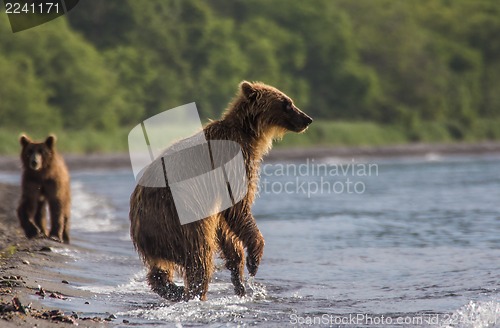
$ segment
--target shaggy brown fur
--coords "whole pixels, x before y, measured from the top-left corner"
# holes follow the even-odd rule
[[[55,149],[56,137],[51,135],[44,142],[38,143],[33,142],[24,134],[19,140],[22,146],[21,159],[23,165],[22,184],[22,196],[17,212],[21,225],[27,237],[32,238],[38,236],[47,237],[46,213],[48,205],[50,211],[51,223],[49,237],[60,242],[69,243],[69,227],[71,198],[70,193],[70,179],[67,168],[63,159]]]
[[[195,297],[205,300],[209,281],[213,272],[213,255],[218,249],[226,262],[226,266],[231,272],[232,281],[237,295],[243,296],[246,292],[243,284],[244,270],[244,246],[247,251],[246,265],[250,275],[255,276],[263,254],[264,240],[250,211],[258,185],[260,165],[262,158],[271,148],[273,139],[281,138],[286,131],[303,132],[313,120],[294,106],[291,99],[279,90],[261,83],[250,83],[245,81],[240,84],[239,91],[221,119],[208,124],[203,131],[207,140],[231,140],[239,143],[245,161],[248,189],[246,196],[232,207],[208,218],[183,225],[179,221],[170,188],[154,188],[138,185],[132,193],[130,203],[131,236],[135,246],[149,270],[148,281],[153,291],[165,298],[175,301],[191,299]],[[184,275],[185,287],[176,286],[173,282],[174,271],[180,270]]]

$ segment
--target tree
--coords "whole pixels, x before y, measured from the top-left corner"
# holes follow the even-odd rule
[[[54,113],[58,113],[64,127],[76,129],[84,127],[101,128],[111,128],[117,126],[116,112],[119,99],[113,91],[116,87],[116,75],[107,69],[103,60],[95,48],[70,29],[64,19],[58,19],[50,23],[16,34],[4,33],[0,42],[0,49],[3,55],[12,63],[17,58],[26,58],[27,63],[33,67],[33,73],[46,90],[47,98],[46,103],[39,105],[51,107]]]

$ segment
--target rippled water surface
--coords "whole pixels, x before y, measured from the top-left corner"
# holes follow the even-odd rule
[[[264,325],[279,327],[297,323],[357,326],[401,326],[480,327],[500,325],[500,158],[495,156],[473,157],[449,157],[430,156],[423,158],[341,161],[335,159],[267,164],[263,172],[260,194],[253,211],[266,241],[265,254],[256,279],[248,284],[249,296],[242,298],[234,296],[228,272],[222,269],[217,271],[210,288],[207,302],[194,301],[174,304],[166,302],[151,292],[145,282],[145,271],[129,239],[128,200],[134,185],[131,170],[73,172],[73,239],[79,250],[65,250],[70,263],[69,273],[89,282],[77,287],[95,293],[91,304],[83,306],[78,301],[66,302],[58,301],[57,305],[68,310],[94,314],[115,313],[120,323],[124,319],[140,326],[206,326]],[[0,173],[0,179],[7,181],[13,177]],[[218,259],[218,268],[224,265]]]

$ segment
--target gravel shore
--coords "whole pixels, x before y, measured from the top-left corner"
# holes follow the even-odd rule
[[[4,184],[0,184],[0,324],[1,328],[16,327],[54,327],[57,323],[58,327],[68,327],[76,325],[80,327],[104,327],[112,324],[109,318],[86,318],[76,313],[66,313],[56,308],[48,307],[44,304],[47,299],[59,299],[65,301],[85,302],[85,300],[91,300],[92,295],[74,288],[70,285],[75,282],[75,277],[69,277],[59,273],[59,269],[65,268],[66,257],[53,251],[63,247],[74,247],[44,239],[28,240],[24,237],[15,213],[20,194],[19,186]]]

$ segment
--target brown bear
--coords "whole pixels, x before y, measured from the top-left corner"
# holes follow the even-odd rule
[[[22,196],[17,212],[20,222],[25,234],[29,238],[38,237],[49,237],[60,242],[69,243],[70,205],[71,201],[70,190],[70,177],[65,163],[61,155],[55,149],[56,137],[52,135],[48,136],[44,142],[32,142],[26,135],[22,135],[19,142],[22,146],[21,159],[23,167],[22,180]],[[51,221],[50,232],[47,236],[46,210],[48,205]]]
[[[250,276],[255,276],[263,254],[264,239],[250,210],[258,187],[260,165],[263,157],[271,148],[273,139],[281,138],[287,131],[304,132],[312,121],[310,117],[297,108],[289,97],[277,89],[262,83],[251,83],[244,80],[240,85],[237,95],[228,107],[220,120],[212,121],[204,127],[203,131],[207,140],[230,140],[238,143],[241,147],[248,183],[246,195],[238,202],[226,210],[198,221],[182,225],[178,218],[170,187],[147,187],[139,183],[131,195],[130,204],[131,237],[135,246],[148,269],[147,280],[153,291],[165,298],[173,301],[188,300],[197,297],[205,301],[209,281],[213,272],[213,255],[218,250],[226,262],[226,266],[231,272],[231,279],[237,295],[245,296],[244,277],[244,247],[247,251],[246,264]],[[173,278],[175,271],[184,274],[184,287],[175,285]],[[154,165],[150,165],[146,172],[153,169]]]

